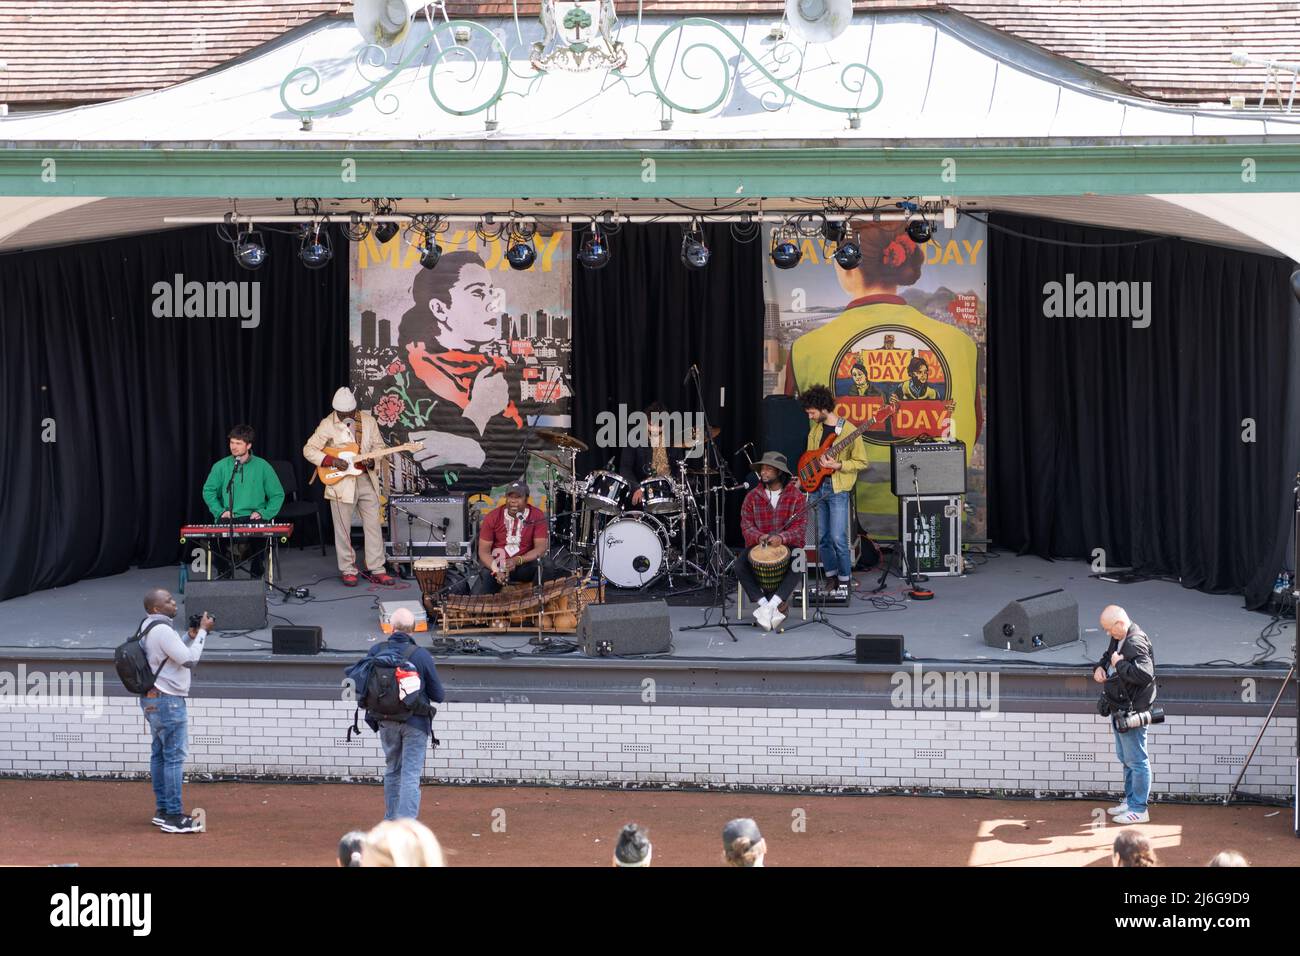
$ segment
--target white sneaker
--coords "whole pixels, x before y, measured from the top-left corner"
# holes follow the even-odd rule
[[[752,615],[756,622],[766,631],[772,631],[772,609],[765,603],[758,603],[754,609]]]
[[[1129,812],[1129,807],[1126,802],[1122,802],[1114,807],[1108,808],[1107,813],[1113,816],[1120,815]]]
[[[770,614],[770,622],[771,630],[778,630],[787,616],[779,610],[779,604],[775,604],[769,608]]]
[[[1137,813],[1130,811],[1115,817],[1114,822],[1118,824],[1137,824],[1150,822],[1149,812]]]

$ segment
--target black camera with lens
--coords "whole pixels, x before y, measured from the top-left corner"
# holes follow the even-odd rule
[[[1140,712],[1127,712],[1120,714],[1115,714],[1112,719],[1112,725],[1117,732],[1122,733],[1138,728],[1163,723],[1165,719],[1165,713],[1162,707],[1153,707],[1149,710]]]
[[[203,616],[208,612],[204,612],[191,614],[188,619],[188,628],[195,630],[199,629]]]
[[[1114,711],[1113,705],[1103,692],[1098,698],[1096,705],[1097,714],[1101,717],[1109,717]]]

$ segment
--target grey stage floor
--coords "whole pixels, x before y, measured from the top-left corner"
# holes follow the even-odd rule
[[[864,598],[877,576],[860,575],[863,590],[850,606],[828,609],[829,620],[850,633],[848,639],[817,623],[782,634],[766,634],[754,626],[733,626],[734,644],[724,629],[683,632],[680,628],[704,621],[705,608],[671,607],[675,658],[821,659],[852,652],[852,635],[861,633],[904,634],[908,653],[921,660],[992,661],[1075,664],[1099,658],[1105,644],[1096,617],[1106,603],[1121,603],[1153,638],[1161,664],[1247,663],[1259,652],[1255,642],[1268,616],[1244,610],[1241,597],[1208,595],[1162,581],[1117,585],[1090,578],[1088,564],[996,553],[964,578],[932,578],[933,602],[907,602],[896,609],[876,609]],[[161,568],[128,572],[0,602],[0,656],[14,658],[26,647],[57,647],[108,652],[132,632],[142,615],[141,598],[151,586],[178,588],[178,572]],[[272,622],[323,626],[326,644],[333,649],[363,649],[380,637],[376,600],[418,600],[420,591],[413,580],[396,589],[341,586],[331,553],[283,551],[278,583],[310,586],[311,597],[307,602],[271,594]],[[1065,587],[1079,600],[1082,641],[1029,654],[991,648],[982,643],[982,625],[1011,599]],[[208,649],[269,656],[269,629],[238,636],[216,633]],[[483,636],[485,646],[530,653],[526,635]],[[1287,655],[1294,635],[1289,622],[1282,636],[1272,638],[1280,657]],[[898,597],[902,590],[892,576],[886,593]],[[799,621],[797,609],[788,623]]]

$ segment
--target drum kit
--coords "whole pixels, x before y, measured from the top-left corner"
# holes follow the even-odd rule
[[[576,457],[589,446],[572,435],[540,427],[534,433],[554,449],[530,453],[547,467],[546,489],[553,556],[557,563],[589,568],[616,587],[646,589],[666,578],[670,589],[676,588],[678,577],[696,587],[708,584],[723,574],[733,557],[722,542],[722,495],[729,489],[721,484],[717,470],[706,466],[703,456],[677,463],[676,474],[651,476],[637,484],[616,471],[599,469],[582,477],[577,474]],[[710,429],[710,437],[716,437],[719,429]]]

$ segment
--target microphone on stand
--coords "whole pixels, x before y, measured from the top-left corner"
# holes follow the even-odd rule
[[[687,384],[690,380],[692,376],[698,373],[698,366],[693,362],[683,380],[683,385]]]

